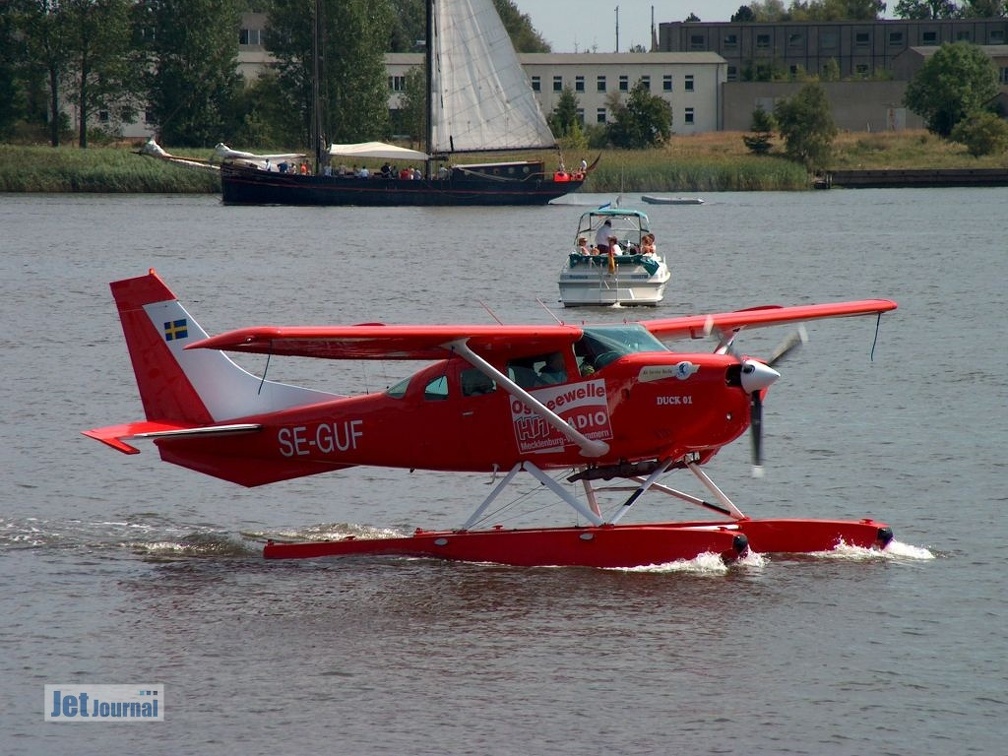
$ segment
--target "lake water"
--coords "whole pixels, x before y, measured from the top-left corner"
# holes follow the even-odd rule
[[[1008,351],[1002,323],[1008,310],[1005,222],[1008,188],[705,194],[706,205],[646,207],[674,274],[665,303],[655,310],[564,311],[557,304],[556,277],[582,207],[455,209],[232,208],[208,196],[0,196],[0,311],[3,323],[0,543],[0,751],[6,754],[121,753],[556,754],[747,753],[828,754],[1005,753],[1008,715],[1008,586],[1001,551],[1005,544]],[[127,458],[79,435],[79,430],[143,417],[107,282],[140,274],[155,267],[210,333],[257,323],[472,322],[550,323],[553,317],[599,321],[867,297],[893,297],[901,308],[883,318],[876,343],[872,317],[812,323],[807,347],[786,363],[764,409],[766,478],[750,478],[747,439],[723,450],[707,470],[740,507],[754,516],[873,517],[892,524],[897,540],[888,554],[762,559],[724,571],[704,561],[643,570],[529,569],[378,558],[267,563],[258,554],[263,535],[458,526],[488,489],[484,477],[364,468],[248,490],[161,463],[152,448]],[[43,722],[44,684],[164,683],[166,722],[156,724],[50,724]],[[381,389],[406,374],[404,366],[296,360],[270,366],[270,377],[341,391]],[[766,354],[785,333],[752,332],[739,339],[743,351]],[[642,520],[673,519],[694,513],[667,504],[642,506]],[[590,207],[613,198],[587,194],[573,200]],[[569,509],[549,510],[555,525],[571,521]]]

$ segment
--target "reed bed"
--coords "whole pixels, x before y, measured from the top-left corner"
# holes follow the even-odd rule
[[[589,192],[684,192],[802,190],[811,188],[811,178],[805,168],[783,158],[779,142],[768,156],[755,156],[743,145],[741,132],[718,132],[688,136],[675,136],[663,147],[647,150],[602,150],[600,162],[583,188]],[[81,150],[71,146],[56,148],[0,145],[0,192],[36,192],[219,193],[221,184],[215,174],[139,156],[134,146],[98,147]],[[922,130],[880,133],[841,133],[836,140],[828,169],[975,168],[1008,168],[1008,154],[973,159],[962,145],[943,140]],[[502,153],[478,156],[479,162],[545,158],[547,171],[555,169],[555,155]],[[583,157],[591,163],[598,151],[566,149],[567,167],[575,167]],[[212,149],[170,149],[176,155],[201,159],[209,159]]]

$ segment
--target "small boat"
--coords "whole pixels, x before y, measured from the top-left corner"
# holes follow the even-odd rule
[[[641,252],[645,237],[651,234],[648,216],[643,211],[605,206],[582,214],[574,239],[573,251],[569,252],[558,279],[561,301],[566,307],[581,306],[640,305],[655,306],[661,302],[671,274],[663,258],[657,251],[645,255]],[[590,245],[606,222],[611,226],[611,235],[618,239],[621,254],[599,253],[595,247],[587,255],[581,250],[578,240],[584,237]]]
[[[642,195],[642,201],[649,204],[660,205],[699,205],[704,204],[704,200],[700,198],[678,197],[669,197],[649,195]]]

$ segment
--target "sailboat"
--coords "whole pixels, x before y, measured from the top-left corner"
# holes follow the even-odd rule
[[[530,85],[492,0],[427,0],[427,114],[426,153],[381,143],[330,145],[327,156],[319,156],[314,172],[278,172],[274,166],[244,161],[224,161],[221,172],[224,204],[266,204],[344,206],[424,206],[541,205],[580,188],[594,164],[569,173],[561,162],[557,170],[547,170],[544,160],[457,164],[451,159],[458,154],[518,151],[557,150],[557,144]],[[409,173],[376,172],[362,179],[359,175],[338,175],[320,165],[335,158],[396,161],[399,166],[424,166]],[[316,102],[315,123],[320,122]]]

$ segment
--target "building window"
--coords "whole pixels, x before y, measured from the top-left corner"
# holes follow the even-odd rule
[[[1004,85],[1008,85],[1008,67],[1000,68],[1000,74],[999,79],[1000,83]]]
[[[695,51],[702,51],[706,50],[706,43],[704,35],[700,34],[692,34],[690,37],[690,50]]]
[[[989,33],[989,44],[996,44],[1000,45],[1005,43],[1005,34],[1004,30],[991,30]]]
[[[399,76],[388,76],[388,86],[390,91],[399,92],[404,91],[406,87],[406,78],[403,74]]]
[[[673,91],[673,78],[671,74],[666,74],[668,75],[663,75],[663,91],[669,92]]]
[[[108,123],[110,119],[108,110],[99,110],[97,115],[99,122],[104,123]]]
[[[562,91],[563,87],[563,76],[553,76],[553,91],[558,92]]]
[[[606,77],[601,75],[597,76],[597,92],[606,92]]]
[[[261,29],[241,29],[239,35],[239,45],[261,45]]]
[[[531,76],[531,84],[533,91],[537,92],[541,91],[541,80],[539,76]]]
[[[867,47],[870,43],[870,32],[855,32],[855,45],[859,47]]]
[[[686,107],[684,113],[684,124],[694,124],[694,108]]]
[[[804,35],[800,33],[789,33],[788,43],[789,47],[801,47],[804,43]]]
[[[864,77],[868,76],[869,72],[869,65],[864,63],[860,63],[855,65],[855,72],[857,76]]]
[[[969,30],[958,30],[956,33],[956,41],[964,41],[969,42],[971,39],[971,34]]]
[[[578,108],[576,111],[576,115],[578,122],[583,126],[585,122],[585,114],[583,108]]]
[[[895,46],[902,46],[904,43],[904,37],[903,32],[894,32],[889,32],[889,44]]]
[[[733,65],[729,65],[727,68],[727,81],[738,81],[738,73],[737,66]]]
[[[820,47],[824,49],[836,49],[838,37],[836,31],[824,31],[820,33]]]
[[[757,49],[766,49],[770,47],[770,34],[756,34],[756,45]]]
[[[578,92],[585,92],[585,83],[584,76],[576,76],[575,81],[575,90]]]
[[[651,88],[650,77],[649,75],[645,75],[641,77],[640,82],[643,86],[645,90],[650,92]]]
[[[798,72],[799,66],[796,64],[791,64],[789,67],[789,73],[793,78],[798,76]]]
[[[597,123],[602,124],[606,123],[606,108],[598,108],[597,110],[596,119]]]
[[[937,32],[933,31],[926,31],[922,33],[922,44],[926,46],[934,46],[938,44],[938,37]]]
[[[144,123],[154,123],[154,111],[148,108],[144,112]]]
[[[730,34],[725,34],[723,42],[724,49],[737,49],[738,45],[738,41],[737,34],[732,33]]]
[[[619,75],[619,90],[624,92],[628,91],[629,87],[628,80],[628,75]]]
[[[694,91],[694,75],[685,75],[684,80],[684,91],[690,92]]]

